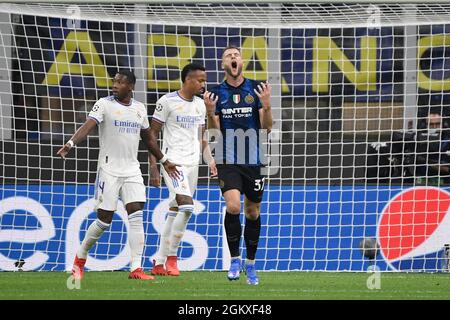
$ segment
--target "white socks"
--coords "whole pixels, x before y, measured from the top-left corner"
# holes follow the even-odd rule
[[[165,263],[167,255],[168,255],[170,243],[170,236],[174,220],[177,214],[177,212],[168,210],[167,217],[164,224],[160,239],[160,244],[159,249],[156,256],[156,265],[160,265]]]
[[[127,216],[128,217],[130,230],[129,228],[129,244],[131,251],[131,263],[130,270],[133,271],[141,267],[141,264],[144,247],[145,241],[143,222],[143,211],[137,211]]]
[[[96,219],[89,227],[78,251],[77,252],[77,257],[82,259],[86,259],[89,251],[95,243],[96,243],[103,233],[103,232],[109,228],[110,224],[107,224],[98,219]]]
[[[170,244],[169,249],[168,256],[176,256],[179,245],[186,229],[187,224],[192,214],[194,209],[194,205],[179,205],[179,211],[173,223],[172,230],[170,237]]]
[[[145,240],[143,224],[143,211],[136,211],[128,216],[129,222],[129,244],[131,251],[131,271],[141,267],[141,264]],[[110,225],[105,223],[98,219],[97,219],[89,226],[84,239],[77,253],[78,258],[86,259],[89,251],[102,235],[104,231],[108,229]]]

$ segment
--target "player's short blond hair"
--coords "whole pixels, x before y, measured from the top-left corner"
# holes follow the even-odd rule
[[[235,49],[239,51],[240,54],[241,52],[240,48],[234,45],[231,45],[227,46],[224,50],[222,56],[222,60],[224,56],[226,51],[228,50]]]

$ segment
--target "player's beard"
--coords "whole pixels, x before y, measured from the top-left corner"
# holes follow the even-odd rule
[[[115,100],[122,102],[124,101],[132,98],[132,94],[130,93],[122,93],[121,95],[119,91],[115,91],[117,92],[113,92],[113,97],[114,95]]]
[[[203,97],[203,95],[206,89],[204,88],[206,87],[203,87],[197,91],[194,95],[198,96],[199,97]]]
[[[236,68],[231,67],[225,67],[226,74],[231,77],[235,79],[237,79],[242,73],[242,65],[236,65]]]
[[[115,93],[113,93],[113,95],[115,99],[115,100],[119,101],[123,101],[125,99],[125,95],[122,94],[121,96],[118,92]]]

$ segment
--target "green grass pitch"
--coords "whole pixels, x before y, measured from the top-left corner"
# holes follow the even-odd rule
[[[326,272],[259,272],[260,286],[251,286],[246,284],[244,274],[239,281],[228,281],[225,272],[192,271],[194,272],[184,272],[178,277],[158,277],[153,281],[129,280],[127,272],[87,272],[79,289],[68,290],[67,283],[70,274],[63,272],[0,272],[0,300],[9,299],[15,300],[32,299],[70,300],[74,299],[103,300],[127,299],[170,300],[314,300],[325,299],[337,300],[364,299],[402,300],[417,299],[450,299],[450,274],[438,273],[380,273],[379,289],[367,289],[367,280],[374,273]]]

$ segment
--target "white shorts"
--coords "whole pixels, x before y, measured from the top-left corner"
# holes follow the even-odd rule
[[[161,167],[165,183],[169,190],[170,194],[169,201],[170,199],[169,206],[172,207],[178,207],[176,200],[176,195],[178,194],[193,197],[197,187],[199,165],[195,165],[193,166],[177,166],[177,168],[180,173],[180,177],[177,179],[173,179],[168,175],[163,166]]]
[[[118,177],[110,175],[100,168],[97,174],[97,176],[95,191],[95,198],[97,201],[95,208],[95,212],[99,209],[110,211],[117,211],[117,203],[120,198],[124,205],[135,202],[146,202],[146,189],[144,184],[142,175],[139,175],[127,177]]]

